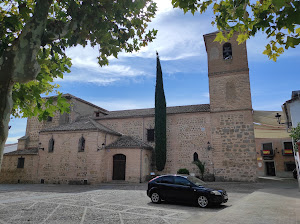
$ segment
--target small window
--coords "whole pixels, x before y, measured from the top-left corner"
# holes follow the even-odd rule
[[[195,152],[193,155],[193,161],[198,161],[199,160],[198,153]]]
[[[100,116],[100,112],[95,112],[95,116],[98,117]]]
[[[296,167],[295,162],[284,162],[285,171],[293,171]]]
[[[274,150],[272,148],[272,143],[263,143],[262,146],[262,151],[261,149],[262,156],[266,157],[264,158],[273,157],[274,155]]]
[[[55,143],[53,138],[52,137],[49,141],[48,148],[48,152],[53,152],[54,150],[54,143]]]
[[[177,185],[190,186],[190,182],[186,179],[181,177],[175,177],[175,184]]]
[[[284,149],[293,149],[293,147],[292,142],[284,142]]]
[[[263,150],[272,150],[272,143],[264,143],[263,146]]]
[[[232,59],[232,48],[230,43],[225,43],[223,46],[223,59],[226,60]]]
[[[19,158],[18,157],[18,161],[17,168],[24,168],[24,164],[25,158],[21,158],[23,157]]]
[[[164,176],[166,177],[162,177],[161,183],[170,184],[174,184],[174,177],[170,176]]]
[[[79,152],[83,152],[85,149],[85,140],[83,136],[79,139],[78,146],[78,150]]]
[[[47,122],[52,122],[53,117],[49,116],[47,118]]]
[[[147,141],[149,142],[153,142],[154,140],[154,129],[147,129]]]

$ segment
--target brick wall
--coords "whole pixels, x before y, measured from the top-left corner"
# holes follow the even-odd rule
[[[255,141],[256,145],[257,159],[257,163],[258,175],[261,176],[266,176],[266,171],[265,162],[274,162],[275,168],[275,172],[276,176],[281,177],[292,177],[292,173],[291,171],[287,171],[286,172],[284,163],[287,162],[295,163],[294,157],[293,155],[289,156],[286,156],[282,155],[282,151],[284,148],[284,142],[290,142],[293,140],[290,138],[277,138],[279,139],[271,138],[256,138]],[[264,143],[272,143],[272,147],[274,150],[274,157],[271,159],[263,159],[265,158],[261,155],[262,145]]]

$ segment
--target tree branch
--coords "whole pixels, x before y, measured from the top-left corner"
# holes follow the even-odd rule
[[[46,30],[44,33],[42,40],[42,46],[44,46],[51,43],[55,40],[57,40],[64,37],[71,31],[75,31],[77,28],[78,22],[74,21],[73,20],[66,23],[60,22],[62,21],[57,21],[55,20],[47,26]]]
[[[40,67],[36,59],[38,53],[41,45],[41,39],[46,27],[48,12],[51,4],[53,0],[36,0],[36,4],[33,16],[29,22],[25,25],[23,30],[21,34],[18,38],[16,42],[12,47],[13,65],[12,77],[12,81],[17,82],[24,83],[35,79],[40,70]]]

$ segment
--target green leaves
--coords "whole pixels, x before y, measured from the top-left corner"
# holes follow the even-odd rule
[[[298,141],[300,140],[300,123],[298,123],[297,127],[291,129],[291,132],[290,137],[292,137],[295,143]],[[298,146],[295,144],[294,148],[297,152],[298,150]]]
[[[263,0],[254,2],[249,0],[225,0],[217,1],[205,0],[201,1],[193,0],[172,0],[173,6],[184,10],[184,12],[191,11],[194,15],[195,9],[201,13],[205,12],[211,4],[215,16],[215,18],[212,24],[217,26],[220,31],[231,30],[240,33],[238,40],[239,43],[246,41],[249,38],[256,35],[260,31],[265,32],[270,41],[263,53],[267,55],[271,59],[275,61],[284,51],[284,49],[293,48],[299,45],[300,37],[299,31],[300,21],[300,1],[296,0]],[[220,42],[225,41],[230,37],[227,35],[223,36],[220,32],[214,40]]]
[[[155,98],[155,151],[156,163],[156,167],[158,171],[162,171],[164,169],[166,161],[166,115],[166,102],[163,85],[162,71],[160,61],[158,55],[157,56],[157,68],[156,77]]]
[[[59,86],[53,83],[56,78],[63,78],[64,74],[70,72],[71,63],[71,59],[65,55],[65,49],[69,47],[80,45],[85,46],[89,43],[93,46],[99,46],[99,51],[98,62],[100,66],[109,65],[108,57],[112,55],[117,58],[119,52],[123,51],[128,52],[137,51],[142,47],[154,40],[158,30],[148,30],[147,25],[155,15],[156,9],[156,4],[151,0],[120,1],[102,0],[88,0],[84,1],[74,0],[61,0],[59,1],[53,0],[49,10],[45,30],[38,36],[30,41],[36,43],[41,43],[41,47],[36,60],[40,67],[40,71],[35,80],[25,83],[15,83],[13,90],[13,96],[14,104],[12,114],[18,117],[38,116],[40,119],[44,119],[51,115],[57,110],[63,112],[68,110],[68,106],[63,98],[57,98],[57,104],[52,104],[41,97],[41,94],[47,95],[52,92],[59,93],[57,90]],[[7,51],[11,51],[18,40],[21,33],[26,26],[38,12],[34,11],[37,1],[31,0],[3,0],[0,5],[0,57]],[[38,26],[33,25],[29,31],[35,32]]]

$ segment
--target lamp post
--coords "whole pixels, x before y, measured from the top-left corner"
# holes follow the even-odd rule
[[[211,145],[209,141],[207,143],[207,150],[211,150]]]
[[[275,116],[277,119],[278,124],[282,124],[280,123],[281,121],[281,116],[278,112]]]

